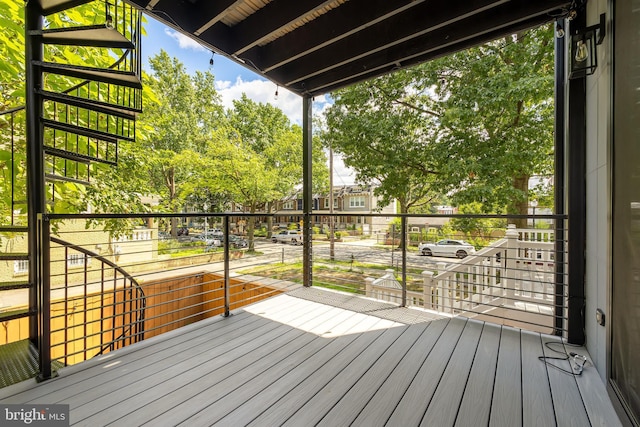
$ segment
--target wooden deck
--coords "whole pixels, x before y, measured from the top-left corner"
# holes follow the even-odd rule
[[[72,425],[226,426],[312,426],[381,426],[620,426],[595,369],[588,362],[581,377],[570,375],[539,361],[539,356],[560,356],[551,349],[563,349],[557,338],[462,318],[444,318],[413,309],[406,309],[354,296],[313,288],[301,288],[238,310],[231,317],[206,320],[62,370],[58,378],[38,384],[31,380],[0,390],[0,403],[70,404]],[[568,360],[549,362],[570,370]],[[586,355],[583,348],[572,348],[567,350]]]

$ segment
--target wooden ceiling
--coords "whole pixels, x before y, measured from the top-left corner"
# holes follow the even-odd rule
[[[270,0],[127,0],[146,10],[148,14],[196,40],[208,48],[246,66],[282,87],[300,95],[313,96],[432,59],[550,21],[566,14],[571,1],[565,0]]]

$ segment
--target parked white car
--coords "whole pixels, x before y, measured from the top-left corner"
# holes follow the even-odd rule
[[[443,239],[435,243],[420,243],[418,250],[420,254],[427,256],[435,256],[456,257],[460,259],[464,258],[467,256],[476,252],[474,247],[469,243],[462,240]]]
[[[303,244],[303,235],[301,231],[295,230],[284,230],[272,236],[272,243],[290,243],[296,245]]]

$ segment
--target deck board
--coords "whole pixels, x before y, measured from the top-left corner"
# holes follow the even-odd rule
[[[317,336],[305,333],[288,325],[280,324],[275,334],[270,334],[248,343],[246,349],[242,346],[231,348],[223,353],[216,348],[212,348],[207,361],[196,369],[190,370],[185,374],[174,375],[170,380],[150,389],[158,395],[153,400],[146,402],[149,396],[138,395],[131,399],[137,410],[128,414],[122,414],[123,421],[137,423],[147,420],[149,409],[153,411],[153,419],[161,417],[168,425],[176,425],[188,416],[195,414],[213,402],[225,396],[236,387],[254,378],[282,359],[298,351],[309,352],[316,351],[313,346],[307,347]],[[335,314],[335,310],[329,310],[313,315],[309,312],[290,320],[313,327],[329,322]]]
[[[325,386],[318,390],[313,399],[308,401],[303,405],[285,421],[282,425],[286,426],[313,425],[319,421],[339,400],[348,390],[366,371],[376,360],[393,346],[408,329],[405,327],[399,328],[387,329],[382,336],[385,339],[378,339],[360,353],[341,371],[337,373]]]
[[[475,355],[483,327],[483,323],[469,320],[452,355],[424,416],[421,425],[426,426],[449,426],[454,425],[460,404],[469,375],[471,366]]]
[[[471,427],[488,425],[491,406],[492,393],[498,357],[498,353],[501,333],[501,326],[485,323],[478,345],[467,382],[464,395],[462,397],[455,424],[456,427]]]
[[[490,418],[490,426],[500,427],[505,426],[516,427],[522,425],[522,401],[521,378],[521,359],[520,336],[519,330],[504,326],[501,335],[497,366],[493,391],[493,395]]]
[[[360,411],[389,376],[397,365],[402,361],[406,354],[426,330],[422,325],[410,325],[405,331],[382,355],[378,357],[367,371],[358,379],[352,387],[347,390],[331,409],[324,414],[320,414],[320,420],[313,420],[314,425],[333,427],[342,423],[350,424]]]
[[[547,426],[551,427],[556,425],[555,412],[551,398],[550,386],[546,368],[543,362],[537,358],[543,354],[543,347],[540,335],[538,334],[523,331],[521,333],[522,359],[523,421],[524,427],[543,427]]]
[[[550,365],[557,366],[566,371],[571,372],[571,366],[567,360],[555,361],[557,360],[548,360],[547,365],[547,369],[551,390],[551,395],[555,408],[562,408],[561,410],[555,409],[557,425],[562,426],[589,426],[590,422],[586,413],[586,409],[580,395],[576,381],[573,375],[554,368]],[[545,357],[559,357],[558,353],[550,350],[547,346],[543,345],[544,353]],[[543,344],[547,342],[559,342],[557,339],[549,338],[543,341]]]
[[[378,330],[377,334],[368,334],[369,340],[362,339],[363,335],[349,334],[334,339],[326,346],[322,352],[318,352],[298,365],[295,370],[290,371],[249,398],[244,401],[236,402],[237,406],[231,411],[217,416],[213,421],[226,425],[246,425],[259,415],[276,406],[278,402],[287,403],[290,401],[284,397],[292,390],[297,390],[303,388],[299,385],[305,381],[313,383],[313,378],[323,377],[317,373],[324,368],[334,369],[337,357],[344,358],[348,352],[358,354],[382,332]],[[312,384],[308,389],[313,390],[316,384]]]
[[[78,426],[130,425],[239,426],[305,425],[404,426],[431,425],[444,426],[620,425],[602,384],[596,371],[588,364],[582,377],[573,377],[540,362],[538,355],[553,355],[543,343],[557,338],[463,318],[450,318],[351,295],[316,289],[297,289],[287,295],[279,295],[238,310],[230,318],[214,317],[62,370],[59,378],[38,384],[32,380],[0,389],[0,403],[68,403],[71,410],[71,425]]]
[[[621,427],[622,425],[620,421],[616,415],[611,413],[611,403],[607,393],[603,392],[597,393],[592,390],[599,389],[602,385],[602,381],[590,358],[589,361],[585,366],[582,375],[576,378],[577,385],[586,408],[588,416],[592,426],[605,427]],[[588,355],[586,349],[581,347],[571,349],[578,354]]]
[[[247,425],[258,426],[277,425],[288,419],[305,403],[311,400],[335,375],[343,370],[360,354],[375,342],[383,338],[385,330],[376,330],[371,333],[359,335],[346,350],[328,363],[323,365],[281,396],[278,400],[267,408],[253,413],[254,417]]]
[[[449,321],[440,339],[435,344],[429,355],[412,381],[409,387],[387,422],[390,426],[409,425],[419,425],[436,388],[459,339],[466,325],[467,319],[454,318]],[[447,339],[442,339],[443,335]]]
[[[395,409],[399,401],[406,392],[411,382],[429,354],[435,343],[440,337],[448,322],[448,318],[431,323],[412,348],[407,352],[406,356],[389,378],[385,381],[372,398],[362,409],[354,421],[354,425],[367,426],[384,425]]]
[[[296,372],[307,367],[300,367],[320,353],[328,357],[332,352],[340,350],[342,346],[347,346],[355,337],[348,336],[341,340],[326,339],[318,336],[305,352],[297,352],[287,355],[270,367],[253,380],[245,383],[225,394],[224,399],[209,402],[191,417],[180,424],[191,426],[209,425],[219,420],[236,409],[239,405],[257,395],[261,395],[262,391],[280,380],[290,372]],[[325,323],[330,331],[341,324],[349,324],[351,315],[343,309],[342,315],[331,316]],[[192,408],[191,401],[187,403]]]

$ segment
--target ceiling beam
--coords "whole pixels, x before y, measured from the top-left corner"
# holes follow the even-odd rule
[[[293,85],[290,89],[297,93],[303,93],[313,96],[322,94],[389,73],[400,68],[407,68],[427,61],[432,60],[497,39],[501,37],[538,26],[549,21],[549,17],[544,14],[526,18],[516,23],[507,24],[502,27],[489,29],[482,33],[477,33],[445,43],[434,42],[412,55],[399,59],[385,60],[381,57],[377,62],[369,61],[365,67],[359,67],[353,64],[349,64],[345,66]]]
[[[133,0],[133,2],[147,9],[146,12],[171,25],[192,35],[198,35],[197,31],[212,22],[218,22],[228,11],[232,7],[237,0],[197,1],[183,0],[160,0],[154,6],[152,2],[145,0]],[[217,34],[221,34],[219,30]]]
[[[406,0],[392,2],[388,0],[352,0],[306,24],[304,28],[290,33],[275,40],[262,47],[253,47],[242,55],[260,65],[265,72],[267,72],[338,41],[392,16],[425,2],[427,0]],[[314,37],[299,36],[302,29],[305,34],[310,34]]]
[[[261,43],[269,38],[274,34],[291,25],[299,21],[303,18],[328,6],[329,4],[334,3],[334,0],[277,0],[268,4],[254,13],[241,22],[232,27],[231,31],[233,40],[231,49],[234,55],[241,55],[247,50]]]
[[[267,73],[278,81],[287,76],[286,85],[291,85],[319,74],[355,61],[358,62],[366,56],[379,54],[386,49],[395,48],[403,45],[413,39],[425,40],[429,38],[430,33],[483,13],[493,14],[499,7],[511,4],[506,0],[476,0],[472,1],[462,0],[450,0],[447,7],[435,8],[431,2],[424,3],[418,7],[407,10],[377,24],[366,28],[348,37],[271,71]],[[303,38],[304,33],[297,36]],[[384,33],[384,37],[379,36]]]

